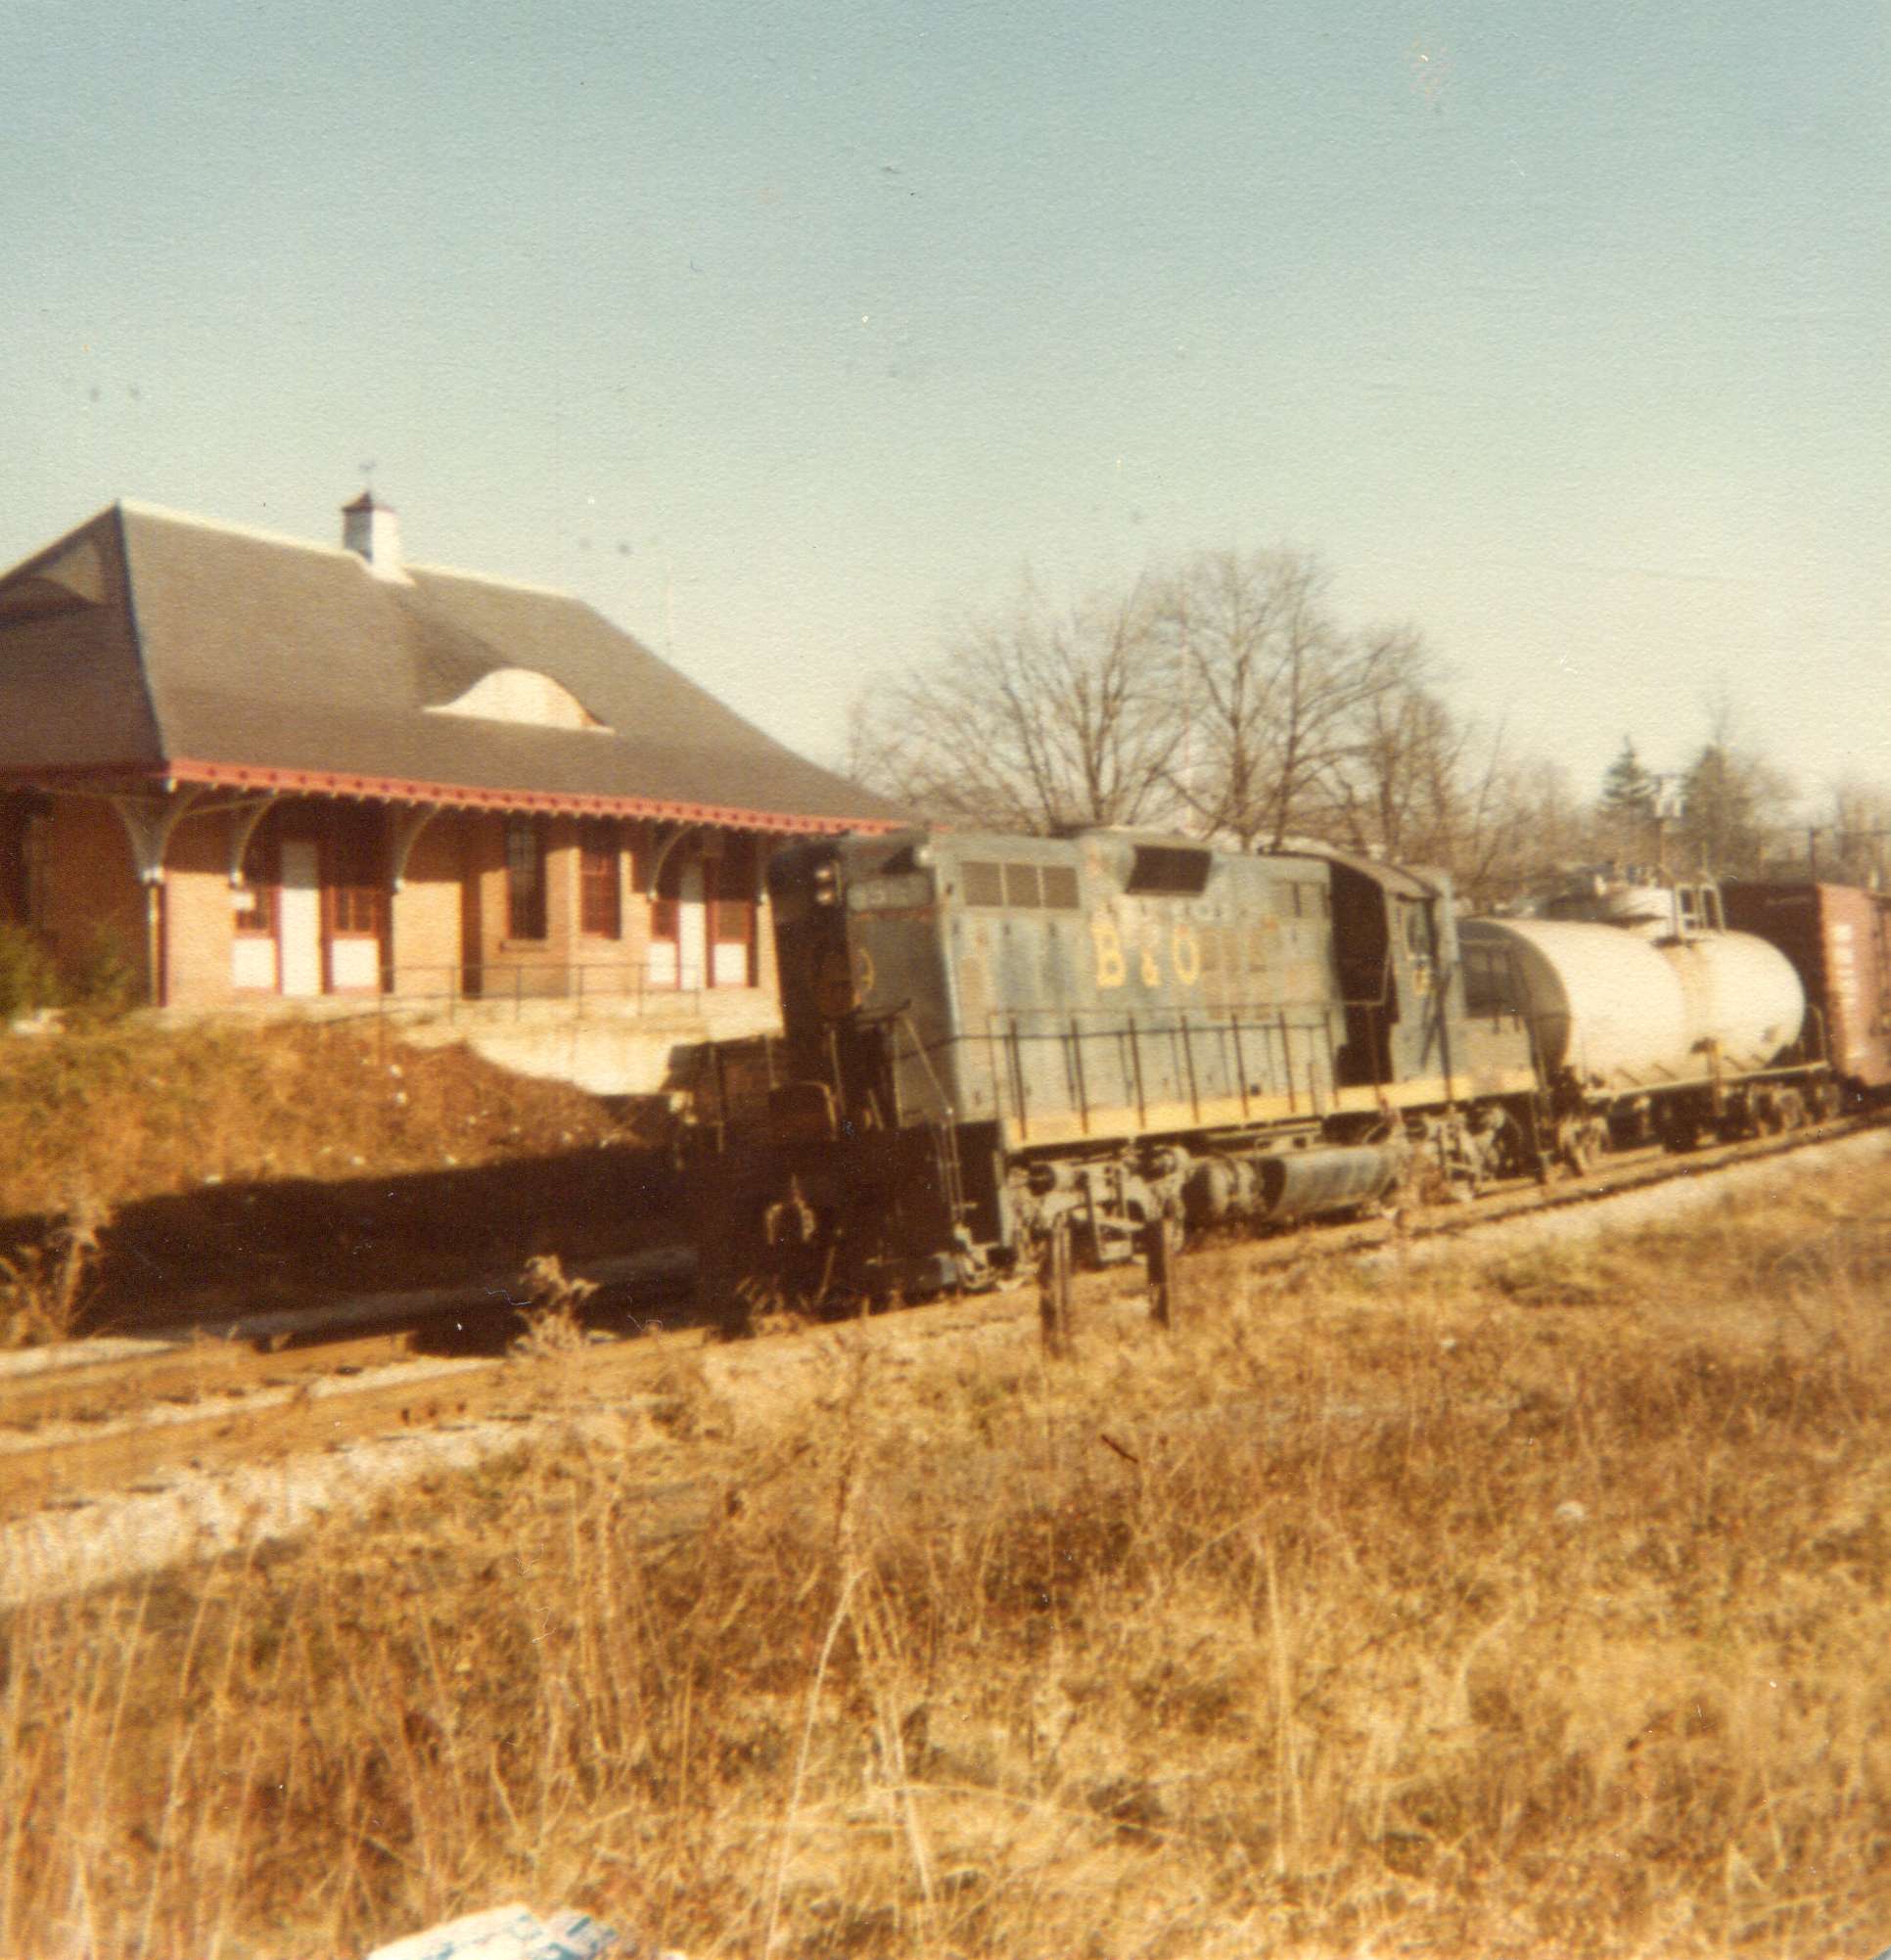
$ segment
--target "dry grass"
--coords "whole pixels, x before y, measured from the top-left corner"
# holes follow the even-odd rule
[[[1513,1952],[1864,1956],[1891,1937],[1890,1170],[1874,1167],[1835,1193],[1790,1195],[1683,1231],[1479,1268],[1239,1280],[1228,1260],[1193,1262],[1194,1319],[1171,1340],[1133,1324],[1084,1329],[1076,1361],[1050,1371],[1024,1345],[918,1348],[883,1323],[847,1351],[817,1413],[731,1402],[682,1367],[660,1418],[675,1467],[715,1479],[710,1525],[678,1532],[609,1455],[535,1457],[416,1492],[381,1522],[160,1586],[23,1614],[8,1628],[0,1689],[0,1952],[33,1954],[326,1955],[511,1895],[578,1905],[702,1955],[1163,1956]]]

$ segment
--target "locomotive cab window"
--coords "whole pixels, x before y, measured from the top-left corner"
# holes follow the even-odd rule
[[[1502,949],[1491,946],[1466,944],[1461,950],[1466,1015],[1473,1017],[1497,1017],[1517,1011],[1511,959]]]

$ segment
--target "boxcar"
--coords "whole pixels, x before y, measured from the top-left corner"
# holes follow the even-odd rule
[[[1730,881],[1722,887],[1728,925],[1768,940],[1784,954],[1799,976],[1812,1013],[1820,1019],[1833,1068],[1853,1101],[1872,1101],[1891,1093],[1891,894],[1813,881]]]

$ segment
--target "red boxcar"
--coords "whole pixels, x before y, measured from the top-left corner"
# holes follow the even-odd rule
[[[1786,956],[1800,976],[1811,1007],[1822,1017],[1833,1066],[1859,1095],[1879,1097],[1891,1089],[1891,894],[1822,883],[1740,881],[1722,887],[1727,926],[1767,939]]]

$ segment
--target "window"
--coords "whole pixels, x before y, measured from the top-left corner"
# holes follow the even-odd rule
[[[530,817],[509,819],[505,831],[505,860],[507,884],[507,937],[517,940],[542,940],[547,934],[546,889],[546,846],[542,822]]]
[[[579,825],[579,931],[586,935],[611,939],[622,937],[622,894],[619,829],[615,821],[607,819],[587,819]]]
[[[1515,1011],[1516,1005],[1512,984],[1513,958],[1507,950],[1490,946],[1467,944],[1461,950],[1463,967],[1466,1014],[1472,1017],[1497,1016]]]
[[[1076,869],[1070,866],[1053,865],[1041,867],[1042,904],[1048,909],[1079,910],[1079,887]]]
[[[278,855],[273,836],[260,826],[247,840],[236,893],[235,928],[239,934],[273,935],[276,929],[279,871]]]
[[[332,930],[337,935],[379,936],[385,926],[388,890],[387,855],[381,814],[377,809],[343,807],[335,810],[330,838],[330,913]]]
[[[1431,932],[1427,908],[1416,902],[1401,901],[1401,908],[1404,914],[1404,929],[1407,952],[1415,962],[1429,959],[1431,952]]]
[[[719,945],[748,947],[753,937],[755,917],[756,862],[754,839],[737,835],[726,840],[722,856],[715,864],[713,935]]]

